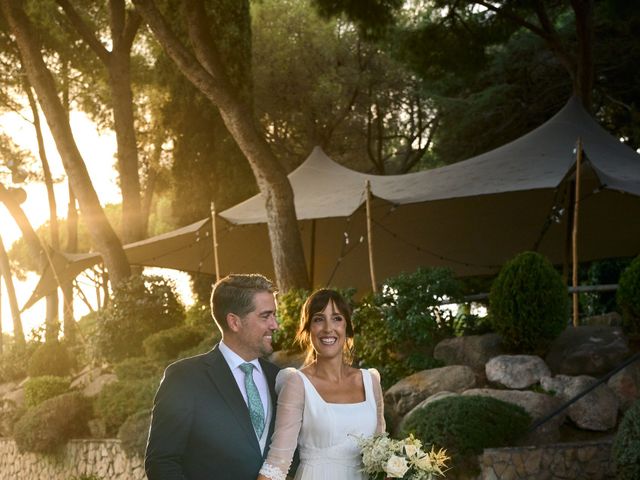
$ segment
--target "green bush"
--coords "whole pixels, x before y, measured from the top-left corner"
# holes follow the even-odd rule
[[[24,386],[25,400],[26,406],[30,408],[38,405],[48,399],[69,392],[70,382],[69,378],[49,375],[34,377],[28,379]]]
[[[18,348],[14,345],[0,355],[0,383],[9,382],[24,379],[27,375],[27,368],[29,359],[33,352],[38,346],[38,344],[28,343],[25,349]]]
[[[181,352],[199,345],[207,335],[205,328],[200,326],[181,325],[154,333],[148,337],[143,342],[144,350],[147,356],[153,360],[158,361],[170,361],[176,359]]]
[[[145,357],[133,357],[124,360],[113,366],[114,372],[120,381],[137,380],[143,380],[153,378],[157,378],[159,382],[163,372],[164,367],[161,363],[153,361]]]
[[[495,331],[501,335],[506,346],[518,352],[528,353],[537,352],[563,331],[568,321],[568,299],[567,290],[560,275],[553,267],[551,263],[540,254],[533,252],[525,252],[518,255],[504,266],[493,283],[490,293],[490,320]]]
[[[185,324],[193,326],[207,327],[207,330],[217,329],[211,313],[211,309],[209,304],[195,303],[186,310]]]
[[[130,457],[136,456],[144,458],[146,446],[150,425],[151,415],[151,411],[148,409],[136,413],[128,417],[119,429],[117,437],[121,442],[124,452]]]
[[[618,304],[622,311],[623,317],[623,326],[626,331],[635,334],[640,334],[640,257],[638,255],[624,271],[620,277],[616,299]]]
[[[133,276],[128,280],[114,287],[113,297],[107,307],[99,313],[95,339],[98,352],[107,360],[116,363],[128,357],[138,356],[142,350],[142,341],[153,333],[182,324],[185,317],[184,308],[178,299],[173,283],[166,279],[156,276]]]
[[[100,419],[104,421],[107,435],[115,435],[120,427],[128,417],[139,411],[151,408],[154,396],[158,386],[156,379],[149,379],[145,380],[139,380],[119,381],[106,385],[95,400],[94,405],[96,416]]]
[[[453,469],[474,466],[474,456],[480,454],[486,448],[494,448],[514,445],[517,440],[525,434],[531,420],[530,416],[521,407],[489,397],[473,396],[453,396],[437,400],[410,415],[405,422],[401,435],[412,433],[427,446],[434,445],[438,448],[446,448],[447,454],[451,456]]]
[[[299,289],[292,289],[286,292],[279,293],[277,297],[278,307],[278,318],[279,326],[273,337],[273,344],[274,350],[284,350],[288,352],[297,353],[302,351],[301,347],[295,340],[299,325],[302,306],[310,294],[309,290]]]
[[[13,428],[18,419],[20,419],[26,410],[24,405],[19,406],[13,401],[5,399],[0,399],[0,437],[9,437],[13,436]]]
[[[49,375],[56,376],[65,376],[69,375],[74,365],[74,363],[70,355],[67,347],[64,343],[56,342],[47,342],[38,346],[31,356],[28,366],[28,372],[29,376],[34,377]]]
[[[44,401],[36,407],[27,410],[14,426],[14,439],[20,452],[52,453],[64,446],[70,438],[80,438],[88,434],[87,422],[91,417],[91,404],[89,400],[78,392],[70,392]]]
[[[626,412],[619,426],[612,448],[612,457],[616,468],[617,480],[636,480],[640,478],[640,400],[638,400]]]
[[[211,350],[215,344],[219,342],[221,338],[220,332],[216,330],[211,333],[205,338],[196,346],[180,352],[176,360],[194,356],[202,354],[207,352]]]

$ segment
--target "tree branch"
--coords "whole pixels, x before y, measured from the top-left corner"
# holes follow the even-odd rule
[[[90,28],[88,25],[77,12],[68,0],[56,0],[56,1],[64,11],[71,24],[80,36],[96,54],[104,64],[107,64],[109,60],[109,52],[105,47],[98,39],[95,35],[95,28]]]

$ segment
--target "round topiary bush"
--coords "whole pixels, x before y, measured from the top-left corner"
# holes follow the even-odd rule
[[[500,334],[506,346],[518,352],[529,353],[536,352],[560,334],[568,323],[568,299],[567,290],[560,275],[549,261],[536,252],[524,252],[505,264],[492,285],[490,292],[489,316],[493,329]]]
[[[121,442],[122,448],[129,457],[137,456],[144,459],[145,450],[150,427],[151,414],[151,410],[147,409],[129,416],[119,429],[117,437]]]
[[[95,339],[97,350],[101,356],[111,362],[116,363],[126,358],[140,355],[144,339],[156,332],[183,324],[185,316],[184,308],[178,299],[173,282],[158,276],[133,276],[115,287],[113,292],[113,296],[108,306],[99,313],[96,325]]]
[[[640,400],[638,400],[626,412],[619,426],[612,448],[612,456],[616,469],[616,478],[619,480],[636,480],[640,478]]]
[[[114,365],[113,369],[119,381],[136,380],[143,380],[157,377],[158,383],[163,373],[164,366],[158,362],[153,361],[145,357],[133,357],[124,360]]]
[[[24,386],[25,400],[25,405],[30,408],[38,405],[46,400],[68,392],[70,385],[70,380],[65,377],[61,377],[46,375],[47,376],[34,377],[30,378],[26,381]]]
[[[157,332],[149,336],[143,341],[143,345],[146,356],[153,360],[166,362],[176,359],[181,352],[192,348],[200,344],[207,336],[207,332],[205,328],[201,327],[186,325],[179,326]]]
[[[486,448],[494,448],[512,445],[525,434],[531,419],[522,407],[489,397],[477,396],[451,396],[433,402],[411,414],[404,422],[401,437],[412,433],[426,445],[434,445],[438,448],[445,448],[452,459],[454,468],[475,466],[473,457],[480,454]]]
[[[640,256],[637,256],[623,272],[620,277],[618,290],[616,297],[617,302],[622,311],[623,317],[623,328],[629,333],[640,334]]]
[[[106,385],[96,398],[94,402],[94,407],[96,415],[99,419],[103,420],[106,428],[107,435],[115,435],[120,427],[128,417],[139,411],[151,408],[153,403],[153,399],[159,383],[153,379],[139,380],[119,381]]]
[[[30,357],[27,370],[30,377],[35,377],[48,375],[64,377],[70,374],[74,363],[65,344],[57,342],[47,342],[38,346]]]
[[[64,446],[69,439],[82,437],[88,434],[87,422],[91,417],[92,410],[90,400],[83,396],[78,392],[71,392],[48,399],[37,406],[27,410],[14,426],[13,431],[14,439],[20,452],[52,453]]]

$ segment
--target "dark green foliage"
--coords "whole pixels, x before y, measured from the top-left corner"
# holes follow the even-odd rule
[[[620,277],[619,286],[617,293],[617,301],[623,313],[623,326],[627,332],[636,334],[640,333],[640,257],[638,255],[624,271]]]
[[[293,289],[277,295],[278,306],[277,307],[279,327],[273,338],[273,344],[274,350],[284,350],[290,352],[301,352],[302,348],[295,340],[296,335],[299,328],[301,309],[310,292],[304,289]]]
[[[4,399],[0,399],[0,437],[9,437],[13,435],[14,424],[20,419],[26,410],[24,405],[19,406],[13,401]]]
[[[453,327],[455,336],[476,335],[480,335],[492,332],[491,323],[488,316],[482,317],[464,312],[460,312],[455,316]]]
[[[215,344],[219,342],[221,338],[220,332],[216,330],[208,336],[197,345],[193,347],[186,350],[180,352],[177,359],[180,359],[194,356],[205,353],[211,350]]]
[[[87,422],[91,417],[91,404],[89,400],[78,392],[70,392],[46,400],[36,407],[27,410],[14,426],[14,439],[18,448],[21,452],[52,453],[64,446],[69,439],[82,437],[88,434]]]
[[[60,376],[64,376],[69,375],[73,367],[73,361],[65,344],[57,342],[47,342],[40,345],[33,353],[29,361],[28,368],[28,372],[29,376],[34,377],[47,375]]]
[[[592,262],[585,271],[585,285],[618,284],[622,273],[630,265],[631,259],[606,259]],[[588,316],[604,314],[617,309],[615,290],[605,292],[585,292],[580,295],[581,303],[581,312]]]
[[[27,367],[29,358],[37,346],[38,344],[28,343],[26,349],[22,349],[12,346],[12,348],[8,349],[0,355],[0,383],[2,383],[24,379],[27,375]]]
[[[155,362],[145,357],[132,357],[124,360],[113,367],[114,372],[120,381],[135,380],[145,380],[153,377],[159,380],[163,374],[164,367],[161,363]]]
[[[146,409],[129,416],[119,429],[117,437],[121,442],[122,447],[128,457],[138,456],[144,459],[145,450],[150,426],[151,414],[150,410]]]
[[[490,320],[495,331],[501,335],[506,346],[518,352],[536,352],[562,332],[568,321],[568,297],[566,288],[560,275],[546,258],[536,252],[523,252],[505,264],[492,286],[490,293]]]
[[[34,407],[48,399],[68,392],[70,387],[70,382],[69,378],[47,375],[45,376],[33,377],[28,379],[24,386],[25,400],[26,407]]]
[[[612,458],[616,468],[616,478],[619,480],[637,480],[640,476],[640,400],[634,403],[626,412],[619,426],[612,448]]]
[[[152,334],[144,340],[143,345],[146,356],[153,360],[166,362],[176,359],[181,352],[199,345],[207,336],[207,332],[205,328],[186,325],[181,325]]]
[[[446,448],[447,452],[452,458],[454,468],[459,467],[471,461],[474,455],[478,455],[486,448],[494,448],[514,445],[520,437],[525,434],[531,420],[530,416],[521,407],[489,397],[473,396],[452,396],[435,401],[410,415],[406,420],[401,436],[412,433],[427,446],[434,445],[438,448]]]
[[[106,308],[100,312],[97,324],[96,337],[96,345],[101,356],[114,363],[129,357],[139,356],[142,349],[142,341],[155,332],[180,325],[184,320],[185,315],[184,308],[178,299],[174,286],[169,280],[156,276],[133,276],[128,280],[114,287],[113,298]]]
[[[108,435],[115,435],[119,428],[129,416],[139,411],[151,408],[154,396],[158,386],[157,380],[153,377],[152,379],[119,381],[106,385],[96,399],[94,405],[96,416],[104,421],[106,429]]]
[[[212,329],[217,331],[218,329],[212,317],[210,305],[202,303],[196,303],[187,309],[186,314],[185,322],[187,325],[204,327],[210,330]],[[209,295],[211,291],[211,286],[209,286]]]

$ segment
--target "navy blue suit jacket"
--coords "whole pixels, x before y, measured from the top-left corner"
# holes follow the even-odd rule
[[[145,470],[149,480],[255,480],[264,458],[252,426],[247,406],[228,365],[216,345],[210,352],[171,364],[166,370],[155,398],[151,426],[145,459]],[[274,412],[269,427],[269,439],[273,433],[276,399],[274,384],[279,368],[271,363],[260,360],[269,388]]]

